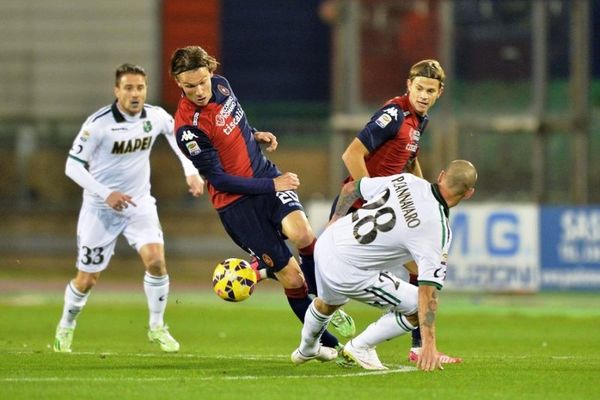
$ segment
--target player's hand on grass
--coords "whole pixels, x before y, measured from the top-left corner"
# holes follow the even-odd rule
[[[132,197],[123,193],[117,191],[113,191],[106,199],[105,202],[112,208],[117,211],[121,211],[127,208],[131,205],[137,207],[134,201],[133,203]]]
[[[433,371],[438,369],[442,370],[444,369],[441,363],[440,354],[434,346],[423,346],[417,362],[417,368],[426,372]]]
[[[280,192],[278,191],[294,190],[298,188],[300,184],[299,178],[298,178],[297,174],[291,172],[287,172],[273,179],[274,180],[275,191]]]
[[[205,183],[201,176],[198,174],[193,174],[195,175],[186,176],[186,181],[189,187],[189,193],[191,193],[194,197],[198,197],[202,195],[204,193],[204,189]]]
[[[271,152],[275,151],[278,145],[277,139],[275,135],[270,132],[260,132],[258,131],[254,133],[255,140],[260,143],[268,144],[268,147],[266,147],[266,151]]]

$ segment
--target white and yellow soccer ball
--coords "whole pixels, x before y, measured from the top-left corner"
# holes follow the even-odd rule
[[[255,272],[247,261],[239,258],[228,258],[217,265],[213,273],[212,282],[212,286],[215,293],[224,300],[234,302],[240,302],[250,297],[254,290],[257,281]]]

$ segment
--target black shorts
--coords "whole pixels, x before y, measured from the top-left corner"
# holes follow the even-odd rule
[[[281,221],[292,211],[304,210],[295,191],[285,191],[268,194],[248,196],[219,211],[219,216],[226,231],[236,244],[245,251],[258,257],[263,264],[274,272],[278,272],[286,266],[293,255],[285,242],[286,238],[282,231]]]

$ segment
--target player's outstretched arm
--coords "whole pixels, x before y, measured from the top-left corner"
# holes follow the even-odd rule
[[[268,144],[267,148],[266,146],[266,151],[271,152],[275,151],[277,149],[278,145],[277,139],[275,135],[270,132],[267,132],[257,131],[254,133],[254,137],[257,142],[260,143]]]
[[[418,313],[422,339],[422,348],[417,365],[418,368],[425,371],[432,371],[438,369],[443,369],[440,360],[440,356],[436,347],[436,341],[435,320],[438,307],[437,288],[433,286],[421,284],[418,289]]]

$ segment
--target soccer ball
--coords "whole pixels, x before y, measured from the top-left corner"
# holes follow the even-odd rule
[[[229,258],[219,263],[216,267],[213,273],[212,282],[213,290],[218,296],[227,301],[236,302],[242,301],[248,298],[252,293],[257,282],[255,272],[247,261],[237,258]]]

